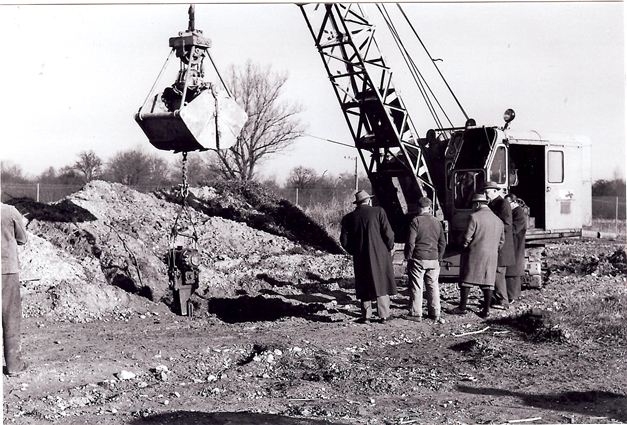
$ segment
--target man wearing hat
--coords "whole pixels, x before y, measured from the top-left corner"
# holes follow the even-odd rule
[[[389,296],[397,293],[393,270],[391,253],[394,247],[394,235],[385,212],[381,207],[371,207],[371,196],[363,189],[354,194],[356,207],[354,211],[344,216],[341,223],[341,230],[340,241],[342,246],[353,258],[356,296],[361,302],[361,313],[360,323],[364,323],[372,318],[373,311],[371,302],[376,300],[380,323],[385,323],[390,315],[390,300]]]
[[[513,218],[510,204],[501,195],[500,189],[495,182],[489,181],[485,183],[483,190],[489,201],[488,207],[501,219],[504,226],[504,232],[505,242],[499,252],[498,265],[496,275],[493,304],[493,308],[505,310],[509,308],[509,302],[507,293],[506,272],[507,268],[515,264],[516,260],[514,243],[512,229]]]
[[[486,318],[490,315],[490,306],[494,290],[495,278],[498,261],[498,251],[503,246],[504,240],[503,222],[488,208],[488,200],[484,194],[475,194],[472,199],[474,212],[469,215],[466,228],[462,235],[460,243],[464,247],[460,260],[460,302],[458,307],[449,312],[453,314],[466,314],[468,297],[472,287],[477,286],[481,289],[484,295],[483,310],[479,313],[479,317]]]
[[[432,215],[432,202],[428,197],[423,197],[418,200],[419,214],[412,219],[407,240],[404,249],[404,253],[407,264],[408,284],[410,295],[409,316],[410,320],[422,321],[423,286],[426,287],[427,297],[427,307],[429,316],[437,323],[442,323],[439,289],[439,278],[440,268],[439,261],[443,259],[446,243],[442,223]]]

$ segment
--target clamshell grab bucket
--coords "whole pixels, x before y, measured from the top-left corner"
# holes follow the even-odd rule
[[[211,149],[225,149],[234,145],[240,132],[248,118],[246,112],[231,98],[225,92],[214,93],[210,90],[204,90],[190,102],[175,111],[169,111],[162,99],[161,93],[156,95],[142,106],[134,118],[146,135],[152,145],[161,150],[171,150],[175,152],[203,151]]]

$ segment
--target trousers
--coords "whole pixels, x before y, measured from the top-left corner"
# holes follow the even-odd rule
[[[440,267],[438,260],[416,260],[410,259],[408,262],[408,286],[410,294],[410,300],[409,311],[410,315],[422,317],[423,292],[423,288],[426,288],[427,308],[429,317],[434,318],[439,318],[441,312],[439,282]]]
[[[506,282],[508,298],[510,302],[511,302],[519,298],[521,294],[521,276],[506,276]]]
[[[387,319],[390,315],[390,298],[388,294],[383,296],[378,296],[376,301],[377,307],[378,317]],[[362,317],[369,319],[372,317],[373,312],[372,301],[368,300],[361,300],[361,309]]]
[[[509,307],[509,300],[507,290],[507,285],[505,276],[507,267],[497,267],[495,285],[493,297],[494,297],[495,303],[499,304],[505,307]]]
[[[4,356],[7,372],[11,373],[19,370],[24,366],[21,357],[21,322],[22,316],[19,274],[15,273],[13,274],[2,274],[2,320],[3,340]]]

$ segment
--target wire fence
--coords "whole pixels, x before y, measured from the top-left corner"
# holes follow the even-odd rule
[[[59,201],[72,194],[80,190],[84,186],[79,184],[58,184],[36,183],[2,183],[1,188],[1,198],[2,202],[17,198],[29,198],[42,203],[50,203]],[[146,193],[163,188],[163,186],[151,185],[136,185],[128,187],[143,193]]]
[[[351,205],[355,192],[354,188],[311,188],[305,189],[289,188],[274,189],[278,196],[304,208],[310,208],[322,205]],[[1,187],[2,191],[2,202],[15,198],[21,198],[26,197],[42,203],[56,202],[81,189],[82,185],[70,184],[22,183],[3,183]],[[594,196],[592,200],[592,216],[596,219],[626,221],[626,197]],[[135,190],[145,193],[163,188],[163,186],[147,185],[129,186]],[[370,191],[370,187],[363,188]]]

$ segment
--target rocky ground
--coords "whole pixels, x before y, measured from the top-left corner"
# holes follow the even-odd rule
[[[111,183],[93,182],[64,201],[48,207],[21,199],[14,203],[28,218],[29,243],[21,250],[24,305],[23,347],[31,367],[18,377],[3,378],[3,423],[30,424],[320,424],[499,423],[525,420],[531,423],[627,423],[627,388],[625,324],[625,252],[623,243],[583,240],[547,245],[544,287],[540,290],[525,290],[517,304],[485,321],[472,313],[465,316],[445,315],[446,324],[404,320],[408,296],[399,265],[399,293],[392,301],[394,319],[386,324],[356,324],[359,309],[353,294],[351,260],[341,253],[336,241],[294,207],[257,188],[227,185],[192,190],[190,230],[197,230],[202,255],[200,288],[194,296],[195,314],[190,318],[172,314],[164,254],[171,241],[168,234],[180,209],[175,193],[142,194]],[[608,312],[601,330],[594,322],[574,325],[563,318],[573,316],[573,303]],[[442,284],[443,308],[452,308],[458,300],[455,284]],[[476,292],[470,308],[477,311],[481,295]]]

